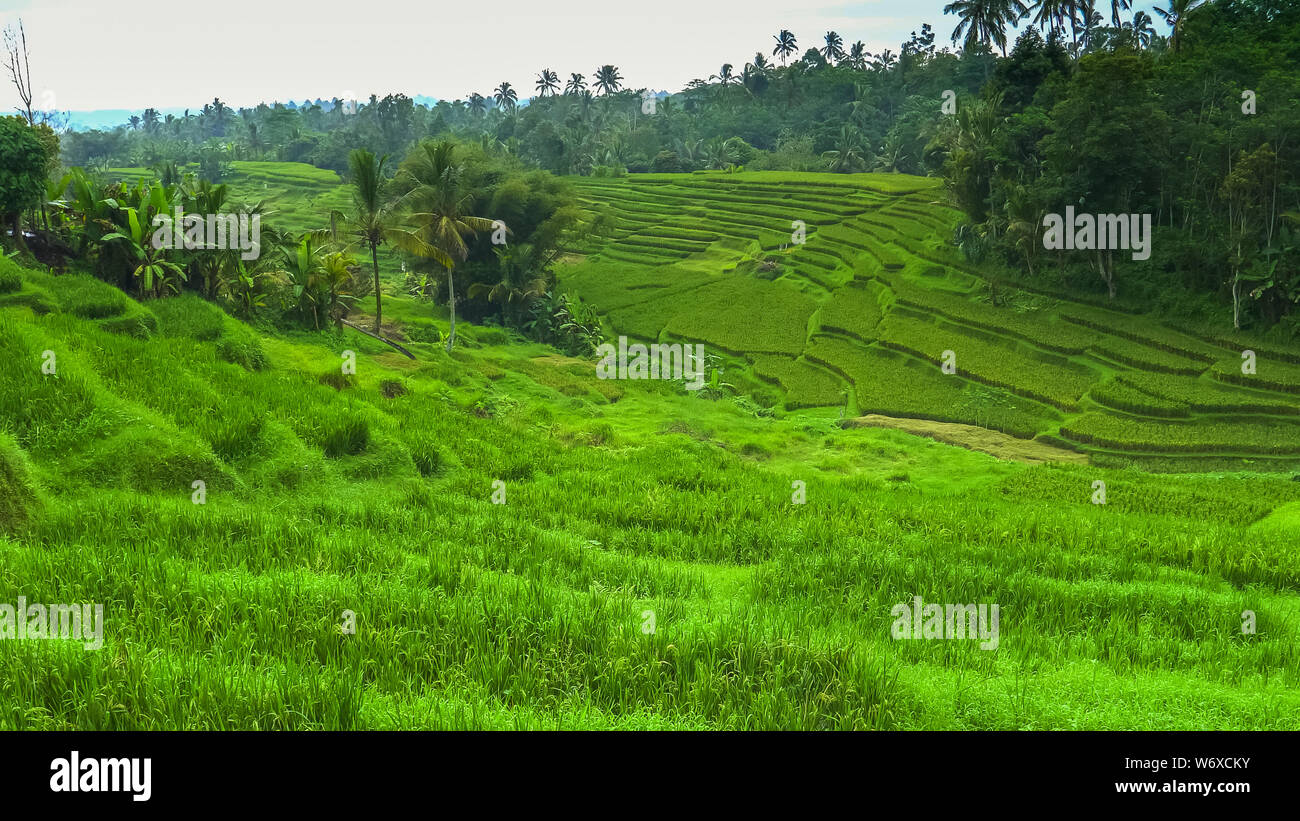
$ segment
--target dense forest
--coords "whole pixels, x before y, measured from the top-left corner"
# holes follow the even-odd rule
[[[295,161],[337,171],[356,185],[358,168],[378,174],[372,217],[414,184],[408,171],[433,156],[433,141],[449,145],[469,213],[505,221],[525,248],[505,258],[470,221],[443,233],[443,248],[409,256],[412,269],[438,274],[429,295],[442,301],[453,287],[470,314],[523,323],[533,311],[491,304],[507,290],[531,307],[550,293],[548,269],[580,227],[559,175],[603,176],[701,170],[880,171],[942,176],[950,196],[967,217],[952,239],[971,264],[991,272],[991,278],[1126,302],[1198,321],[1292,337],[1300,327],[1300,77],[1300,7],[1280,0],[1176,0],[1164,11],[1165,36],[1148,14],[1117,0],[1107,7],[1090,3],[958,0],[945,8],[955,48],[942,47],[928,23],[898,48],[873,54],[829,31],[810,44],[783,29],[742,65],[734,62],[672,94],[633,86],[613,64],[582,73],[540,69],[531,98],[509,83],[426,107],[403,95],[266,104],[235,110],[218,100],[178,118],[150,108],[115,130],[55,133],[56,113],[32,111],[29,89],[22,123],[4,126],[5,166],[28,175],[7,185],[4,206],[11,227],[26,213],[31,226],[56,232],[58,245],[84,256],[96,234],[131,234],[126,213],[97,215],[118,230],[92,228],[89,200],[140,209],[142,192],[124,198],[96,183],[96,173],[118,166],[155,168],[161,185],[183,185],[167,196],[201,208],[199,184],[218,187],[235,160]],[[1043,254],[1042,219],[1069,206],[1080,212],[1149,214],[1156,228],[1149,260],[1104,251]],[[119,249],[87,259],[102,277],[130,282],[131,265],[146,249]],[[185,287],[219,290],[205,272],[181,270],[185,285],[173,283],[164,265],[160,293]],[[227,279],[245,308],[266,299],[233,272]],[[458,256],[467,276],[441,282],[447,253]],[[327,288],[309,301],[336,302]],[[426,229],[426,248],[439,244]]]

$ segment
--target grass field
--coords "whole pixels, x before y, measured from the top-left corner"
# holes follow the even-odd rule
[[[1240,372],[1240,352],[1142,319],[1045,297],[1006,292],[998,306],[945,242],[954,217],[931,180],[902,176],[748,173],[573,180],[588,210],[611,209],[629,221],[560,271],[560,283],[597,305],[614,331],[638,338],[701,342],[721,356],[730,392],[692,393],[671,382],[597,380],[595,364],[467,324],[455,353],[408,333],[415,362],[356,332],[260,332],[192,295],[142,304],[89,277],[48,275],[0,261],[0,600],[103,603],[104,648],[90,653],[75,641],[0,641],[0,729],[716,728],[721,729],[1300,729],[1300,440],[1291,364],[1259,344],[1259,381]],[[929,602],[999,604],[1002,618],[996,650],[968,641],[894,640],[891,609],[918,596]],[[447,329],[435,310],[394,293],[384,304],[396,327]],[[285,210],[309,216],[337,187],[309,194],[284,186]],[[278,168],[245,167],[231,187],[263,181],[270,192]],[[807,223],[807,244],[781,248],[794,219]],[[342,374],[343,350],[358,352],[357,374]],[[945,349],[956,354],[956,373],[941,369]]]
[[[612,329],[634,337],[702,342],[734,357],[732,366],[784,387],[778,401],[791,410],[823,404],[840,408],[849,389],[863,412],[977,425],[1142,467],[1258,469],[1254,455],[1268,454],[1271,468],[1300,467],[1300,374],[1297,351],[1256,340],[1193,336],[1150,318],[1006,288],[994,304],[987,285],[949,243],[958,213],[943,204],[936,180],[876,174],[698,173],[574,180],[587,210],[612,215],[620,227],[592,244],[586,259],[561,271],[561,283],[604,310]],[[1256,373],[1242,373],[1242,350],[1256,351]],[[947,353],[956,366],[950,374],[941,370]],[[796,220],[805,226],[804,243],[797,242]],[[825,382],[828,373],[841,382],[839,390]],[[1190,425],[1169,427],[1170,419],[1185,419]],[[817,372],[788,363],[815,363]]]

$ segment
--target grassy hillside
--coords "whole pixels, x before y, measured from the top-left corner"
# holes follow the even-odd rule
[[[1284,469],[1300,464],[1300,350],[1216,333],[1193,335],[1152,319],[1046,294],[1004,288],[995,306],[988,283],[958,255],[950,241],[958,213],[947,206],[937,180],[882,174],[704,173],[575,179],[585,209],[609,216],[613,229],[580,261],[561,272],[561,282],[605,311],[614,330],[632,337],[700,342],[731,354],[749,374],[777,385],[785,408],[837,406],[850,412],[961,423],[1066,445],[1108,464],[1138,462],[1184,470],[1202,466]],[[1256,351],[1257,373],[1242,374],[1242,352]],[[956,373],[941,372],[946,351],[955,359]],[[806,225],[806,243],[793,236],[795,220]]]
[[[1072,464],[1022,465],[884,428],[843,429],[815,415],[767,416],[743,399],[708,400],[667,382],[600,382],[592,365],[486,330],[469,329],[463,351],[412,341],[416,363],[359,334],[266,334],[191,296],[142,304],[83,276],[50,277],[0,260],[0,589],[6,601],[103,602],[107,624],[101,652],[66,641],[0,641],[0,728],[680,727],[685,728],[1300,728],[1300,559],[1295,550],[1300,481],[1252,474],[1158,476]],[[914,257],[857,285],[846,268],[801,267],[822,226],[778,281],[755,280],[736,298],[790,307],[812,330],[802,345],[785,323],[710,326],[663,304],[661,333],[677,327],[719,345],[752,339],[756,368],[816,393],[829,378],[854,380],[858,407],[934,399],[929,415],[967,416],[1005,401],[1025,426],[1068,419],[1079,437],[1161,436],[1142,426],[1200,420],[1225,392],[1277,403],[1284,392],[1246,391],[1197,375],[1111,365],[1114,391],[1165,391],[1160,409],[1188,415],[1109,431],[1124,415],[1096,409],[1070,378],[996,388],[974,378],[944,376],[906,348],[913,325],[941,320],[898,310],[907,286],[926,288]],[[918,594],[928,602],[998,602],[1002,608],[1000,646],[988,652],[967,641],[891,641],[889,608]],[[995,334],[951,308],[951,334],[1039,357],[1035,323],[1081,329],[1058,312]],[[703,292],[680,305],[705,304],[714,282],[689,280],[701,253],[723,255],[727,236],[665,268],[626,267],[628,280]],[[836,288],[881,305],[881,338],[847,312],[826,329],[818,321]],[[606,261],[595,255],[570,280],[620,289],[593,276]],[[1164,348],[1135,341],[1115,327],[1114,342],[1155,359]],[[1054,352],[1082,369],[1103,370],[1097,354]],[[1195,399],[1170,389],[1176,378],[1207,386]],[[343,350],[359,353],[356,377],[341,374]],[[1107,504],[1090,504],[1095,480],[1108,482]],[[1258,633],[1242,635],[1242,611],[1258,614]],[[806,504],[792,502],[793,482],[806,482]],[[46,350],[56,354],[57,374],[42,373]],[[356,634],[343,633],[344,611],[356,613]],[[970,284],[948,268],[938,283]],[[1080,411],[1025,397],[1032,390]],[[860,200],[908,194],[862,190]]]

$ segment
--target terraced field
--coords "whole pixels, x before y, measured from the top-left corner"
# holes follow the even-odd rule
[[[987,282],[959,256],[949,241],[959,214],[946,204],[937,180],[898,175],[759,172],[717,173],[573,179],[584,209],[607,217],[611,230],[590,244],[585,257],[561,270],[561,283],[602,309],[613,331],[640,339],[702,342],[763,382],[779,387],[786,409],[823,409],[973,425],[1071,448],[1104,461],[1165,461],[1284,467],[1300,462],[1300,349],[1220,333],[1197,336],[1142,316],[1016,290],[992,304]],[[1255,352],[1256,373],[1242,372],[1244,350]]]
[[[231,171],[222,181],[241,199],[251,204],[261,201],[265,208],[265,221],[282,230],[296,233],[328,227],[331,209],[346,210],[350,202],[348,191],[337,173],[302,163],[290,162],[236,162],[231,163]],[[156,171],[140,167],[107,168],[104,177],[133,183],[142,179],[156,179]],[[191,164],[182,171],[197,172],[197,164]]]

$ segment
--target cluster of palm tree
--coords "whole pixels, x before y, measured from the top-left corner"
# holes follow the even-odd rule
[[[353,204],[348,213],[332,212],[330,229],[290,235],[262,225],[259,256],[254,260],[243,260],[239,248],[172,249],[153,242],[154,217],[173,214],[177,206],[189,214],[233,213],[247,217],[270,215],[261,203],[246,206],[230,201],[227,187],[178,173],[173,165],[156,168],[157,178],[130,185],[118,182],[101,185],[79,167],[50,185],[45,226],[63,247],[87,263],[100,276],[146,298],[160,298],[190,288],[211,299],[226,301],[239,313],[250,316],[278,299],[281,310],[294,311],[318,330],[327,323],[340,323],[356,300],[373,289],[375,301],[374,334],[381,334],[382,298],[378,257],[380,247],[388,245],[433,262],[447,272],[451,326],[446,348],[455,346],[454,268],[468,256],[467,237],[493,228],[493,220],[469,214],[470,193],[463,187],[452,141],[425,141],[402,163],[393,181],[384,182],[386,159],[360,148],[349,155]],[[359,251],[368,255],[373,278],[371,283],[355,255]]]
[[[589,88],[586,76],[580,73],[571,73],[561,92],[561,85],[558,73],[549,68],[544,68],[538,75],[534,86],[539,98],[555,96],[590,97],[594,94],[609,96],[623,89],[623,78],[618,67],[607,64],[598,67],[593,77],[593,86]],[[490,99],[495,103],[498,109],[511,114],[517,110],[519,98],[517,90],[507,81],[503,81],[494,89]],[[486,114],[488,107],[487,98],[475,92],[467,96],[467,103],[470,111],[477,114]]]
[[[953,42],[962,42],[964,49],[980,45],[990,48],[996,46],[1005,57],[1007,44],[1007,30],[1026,18],[1051,38],[1061,38],[1068,30],[1074,47],[1092,45],[1097,30],[1104,27],[1106,19],[1095,0],[1037,0],[1031,4],[1018,0],[955,0],[944,7],[944,13],[956,15],[959,21],[952,35]],[[1139,48],[1150,47],[1155,35],[1150,15],[1141,10],[1135,11],[1129,21],[1123,21],[1123,13],[1134,10],[1132,0],[1109,0],[1110,22],[1114,30],[1126,33]],[[1203,5],[1207,0],[1170,0],[1168,10],[1156,7],[1155,11],[1162,16],[1173,32],[1171,45],[1176,52],[1180,45],[1183,23],[1190,12]]]
[[[293,236],[266,225],[261,229],[258,258],[245,260],[239,247],[175,249],[154,241],[155,216],[171,217],[177,207],[192,215],[230,213],[245,219],[270,215],[261,203],[247,205],[231,202],[227,187],[178,173],[171,166],[157,169],[158,177],[131,185],[120,182],[100,184],[79,167],[49,185],[45,227],[57,244],[85,262],[98,276],[148,299],[178,294],[187,286],[211,299],[227,301],[240,314],[251,315],[278,298],[280,310],[297,312],[319,329],[322,321],[339,320],[355,297],[357,263],[346,251],[330,247],[324,231]]]

